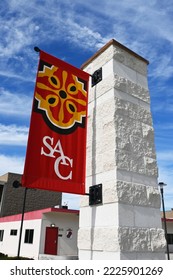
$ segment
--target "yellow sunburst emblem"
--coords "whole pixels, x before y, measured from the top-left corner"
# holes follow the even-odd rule
[[[53,65],[49,67],[44,64],[43,71],[38,72],[36,87],[35,99],[37,100],[37,110],[44,114],[44,118],[48,124],[52,129],[61,133],[68,133],[79,125],[81,126],[85,124],[84,123],[86,117],[87,105],[87,93],[84,87],[84,81],[79,81],[78,77],[64,70]]]

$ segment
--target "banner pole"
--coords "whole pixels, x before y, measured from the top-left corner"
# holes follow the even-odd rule
[[[21,220],[20,232],[19,237],[18,252],[17,256],[19,259],[20,255],[21,241],[22,236],[23,224],[24,218],[25,208],[26,196],[27,192],[27,188],[25,188],[24,196],[23,203],[22,215]]]
[[[36,52],[40,52],[40,51],[39,47],[35,46],[34,49]]]

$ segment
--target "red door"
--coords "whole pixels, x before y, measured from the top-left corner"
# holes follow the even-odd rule
[[[45,246],[44,253],[47,254],[53,255],[57,255],[58,236],[58,228],[56,227],[46,227],[46,233],[45,242]]]

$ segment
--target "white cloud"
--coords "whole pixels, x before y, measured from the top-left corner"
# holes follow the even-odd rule
[[[172,54],[170,53],[166,53],[168,54],[162,54],[162,56],[158,57],[155,62],[155,66],[150,76],[156,78],[161,77],[165,79],[166,77],[166,79],[172,76],[173,74],[172,57],[171,58]]]
[[[18,18],[10,17],[8,21],[2,27],[11,35],[11,39],[16,38],[14,46],[18,43],[18,46],[13,49],[16,50],[21,49],[21,47],[30,44],[31,38],[35,38],[36,35],[40,37],[46,35],[54,33],[55,35],[63,32],[64,38],[61,36],[60,40],[65,39],[67,34],[68,36],[78,33],[79,29],[79,25],[84,32],[86,25],[89,32],[86,30],[82,36],[86,38],[91,36],[90,32],[94,34],[98,40],[102,37],[102,41],[105,28],[108,31],[108,26],[111,34],[113,25],[117,26],[117,33],[121,26],[126,26],[128,32],[129,27],[133,26],[134,32],[140,33],[141,29],[148,31],[138,38],[139,41],[144,36],[159,36],[172,41],[173,37],[172,32],[172,21],[169,2],[162,10],[157,1],[149,1],[147,4],[142,0],[137,5],[135,0],[123,0],[120,2],[110,0],[101,0],[98,5],[93,5],[93,0],[84,1],[78,0],[72,3],[71,1],[56,1],[44,2],[44,6],[42,2],[35,3],[35,1],[23,1],[15,0],[8,2],[8,13],[17,12],[18,14]],[[78,41],[78,44],[82,45],[82,41]],[[9,35],[6,40],[10,39]],[[38,31],[40,33],[34,33]]]
[[[34,80],[31,75],[30,77],[29,75],[27,76],[19,74],[14,73],[12,70],[13,69],[7,69],[3,71],[1,69],[0,72],[0,76],[5,77],[11,78],[16,80],[16,79],[21,81],[28,82],[34,82]]]
[[[29,16],[27,13],[28,7],[26,5],[26,10],[22,10],[22,6],[20,11],[18,6],[17,4],[13,7],[11,7],[5,11],[4,16],[1,17],[0,24],[1,39],[0,54],[1,57],[11,57],[15,55],[15,54],[23,51],[28,46],[32,43],[33,38],[37,33],[39,29],[37,25],[33,22],[32,21],[33,16],[34,18],[34,14]],[[14,12],[16,16],[13,16],[12,12]],[[34,4],[33,2],[32,5]]]
[[[28,134],[28,128],[24,126],[8,125],[4,125],[0,123],[0,144],[3,145],[20,146],[26,146],[27,142]]]
[[[100,33],[99,32],[95,32],[86,26],[81,26],[81,24],[74,22],[70,19],[66,21],[66,26],[69,34],[67,36],[68,40],[69,40],[77,45],[80,41],[84,48],[97,48],[97,49],[101,47],[105,44],[111,39],[102,37]]]
[[[93,5],[93,1],[91,0],[81,2],[80,0],[74,1],[77,9],[78,5],[83,6],[83,10],[89,10],[92,14],[91,18],[91,22],[95,23],[95,29],[97,26],[101,27],[101,22],[105,23],[104,18],[107,18],[107,25],[109,25],[111,31],[112,26],[112,22],[117,28],[117,33],[120,26],[126,26],[126,33],[128,33],[129,28],[133,27],[133,35],[131,31],[131,36],[135,35],[136,32],[139,36],[138,41],[145,37],[160,37],[172,42],[173,37],[172,30],[172,15],[171,11],[173,8],[172,2],[168,1],[164,6],[163,0],[161,3],[155,0],[148,1],[147,3],[142,0],[138,0],[138,4],[135,0],[123,0],[119,1],[105,0],[101,0],[98,5]],[[145,31],[144,33],[141,33],[141,29]]]
[[[99,48],[109,40],[115,38],[130,47],[135,51],[140,53],[147,58],[156,57],[152,47],[153,37],[158,39],[157,44],[161,44],[160,38],[173,43],[172,24],[172,18],[169,12],[171,9],[171,1],[162,10],[157,1],[150,1],[147,3],[141,0],[137,6],[135,0],[130,1],[126,0],[118,1],[101,0],[98,5],[93,5],[93,1],[76,1],[72,3],[71,1],[45,1],[44,4],[39,0],[36,5],[34,0],[27,1],[11,0],[8,4],[8,8],[4,14],[0,22],[2,47],[0,49],[1,55],[8,57],[21,53],[27,53],[28,47],[37,42],[41,44],[47,41],[55,41],[59,42],[68,40],[73,44],[85,48],[94,50]],[[165,74],[166,75],[173,71],[171,65]],[[16,16],[12,16],[14,13]]]
[[[31,106],[32,100],[30,96],[14,93],[12,93],[8,91],[3,88],[0,88],[0,100],[1,98],[0,107],[0,114],[9,115],[20,115],[21,117],[24,116],[29,116],[31,112]]]
[[[160,112],[163,116],[166,112],[167,113],[173,112],[173,104],[171,104],[172,102],[172,98],[168,98],[166,99],[162,101],[163,100],[159,100],[156,102],[152,102],[154,103],[152,109],[153,112]],[[170,128],[165,127],[165,129],[169,129]],[[166,124],[164,125],[166,126]]]
[[[157,156],[158,160],[163,162],[164,161],[168,162],[170,164],[171,162],[173,166],[173,150],[169,150],[167,151],[159,151],[157,154]]]
[[[10,172],[22,174],[23,172],[24,162],[24,158],[22,157],[13,156],[12,158],[12,156],[8,156],[1,154],[0,155],[0,175],[2,175],[8,172]]]
[[[164,132],[165,134],[165,130],[169,130],[167,131],[172,130],[173,130],[173,123],[166,122],[168,123],[160,123],[155,125],[155,127],[156,129],[161,131],[162,129]]]

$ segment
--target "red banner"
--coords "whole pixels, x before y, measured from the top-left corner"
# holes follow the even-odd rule
[[[88,96],[88,86],[89,74],[40,50],[40,58],[36,82],[28,141],[24,172],[22,179],[22,186],[41,189],[78,194],[85,194],[85,189],[86,150],[86,131]]]

